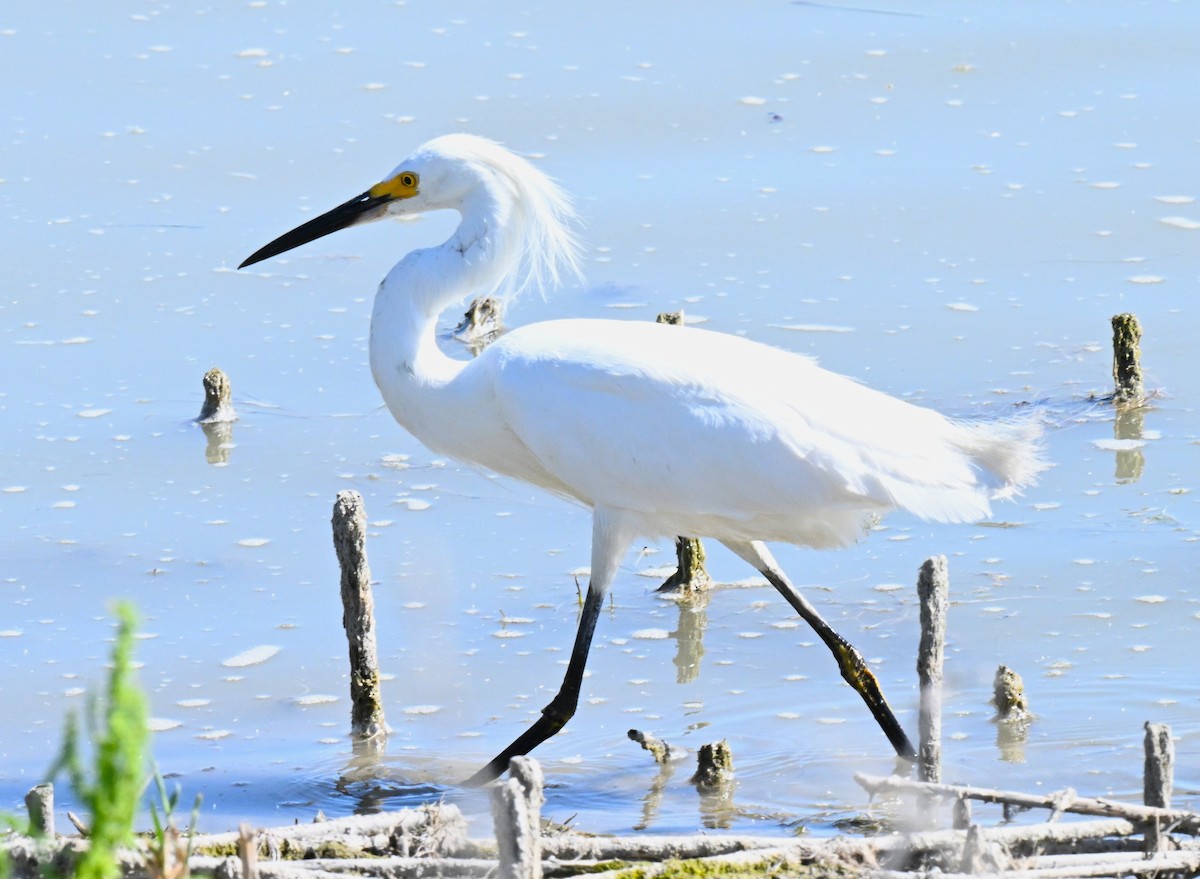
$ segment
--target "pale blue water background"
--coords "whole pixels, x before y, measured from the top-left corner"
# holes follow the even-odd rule
[[[1198,444],[1197,287],[1200,7],[1186,3],[939,3],[916,0],[848,8],[780,2],[659,4],[325,3],[10,3],[0,10],[0,67],[7,85],[0,142],[0,427],[0,809],[14,809],[53,759],[65,714],[103,677],[113,597],[133,599],[145,618],[138,654],[159,727],[154,757],[190,796],[204,793],[203,830],[349,813],[367,787],[337,790],[349,758],[345,655],[328,518],[336,491],[356,487],[367,500],[389,721],[388,786],[432,782],[473,815],[486,815],[486,797],[448,787],[513,738],[556,689],[576,622],[574,573],[588,564],[588,516],[535,490],[460,468],[425,451],[383,412],[365,361],[370,300],[377,281],[404,251],[442,239],[453,218],[353,230],[240,274],[232,268],[266,240],[365,189],[424,139],[458,129],[491,136],[534,156],[575,195],[586,225],[588,288],[522,300],[509,324],[582,313],[644,320],[679,306],[708,326],[814,354],[828,367],[958,415],[998,416],[1024,400],[1044,404],[1054,470],[995,519],[1021,527],[934,526],[896,515],[855,549],[823,554],[778,548],[784,567],[873,662],[900,717],[915,733],[916,568],[934,552],[950,555],[952,580],[944,778],[986,786],[1140,798],[1142,722],[1169,722],[1177,738],[1177,800],[1195,806],[1200,780],[1200,708],[1195,674]],[[691,831],[707,820],[682,766],[647,807],[657,770],[624,732],[635,726],[687,747],[728,738],[739,776],[731,827],[757,832],[820,831],[869,807],[851,774],[891,770],[888,746],[823,649],[768,588],[721,589],[697,621],[651,594],[671,549],[628,559],[599,630],[580,711],[566,732],[537,751],[553,784],[545,813],[588,831]],[[1161,394],[1117,451],[1111,410],[1082,400],[1109,387],[1108,318],[1129,309],[1144,321],[1148,382]],[[999,662],[1022,673],[1036,715],[1020,761],[998,749],[988,699]],[[230,373],[240,414],[222,465],[210,464],[196,415],[202,372],[215,363]],[[699,677],[676,683],[677,631],[704,622]],[[713,574],[738,582],[753,572],[714,549]],[[222,664],[262,645],[280,649],[259,665]]]

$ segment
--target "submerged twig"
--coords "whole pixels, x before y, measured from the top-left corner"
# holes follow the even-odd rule
[[[651,753],[657,763],[663,765],[680,759],[686,756],[686,750],[675,747],[649,733],[634,729],[630,729],[627,734],[631,740],[640,744],[643,749]]]

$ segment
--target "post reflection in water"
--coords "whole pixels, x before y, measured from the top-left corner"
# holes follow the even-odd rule
[[[207,439],[205,454],[206,461],[211,465],[224,465],[229,463],[230,454],[235,445],[233,441],[233,422],[211,422],[199,424]]]
[[[707,609],[711,593],[706,591],[687,594],[681,594],[675,599],[679,609],[679,620],[676,630],[670,633],[676,642],[676,653],[673,659],[676,670],[676,684],[690,683],[698,678],[705,650],[703,641],[708,622]]]
[[[1145,407],[1139,406],[1131,407],[1118,407],[1114,422],[1114,437],[1119,443],[1116,452],[1115,476],[1120,483],[1137,482],[1143,474],[1145,463],[1143,451]]]

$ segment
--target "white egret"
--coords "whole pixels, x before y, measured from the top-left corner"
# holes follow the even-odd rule
[[[1030,485],[1041,468],[1037,425],[1026,423],[963,423],[881,393],[818,367],[812,359],[732,335],[642,321],[583,319],[547,321],[514,329],[471,360],[452,359],[439,348],[434,332],[440,311],[475,294],[510,295],[525,287],[552,285],[564,274],[577,275],[578,245],[570,229],[573,214],[567,198],[546,175],[493,141],[460,133],[429,141],[363,194],[283,235],[243,261],[246,267],[353,224],[444,209],[458,210],[462,221],[445,244],[409,253],[386,275],[375,297],[369,344],[373,376],[394,418],[429,448],[576,500],[593,510],[590,583],[561,689],[529,728],[467,782],[483,784],[504,772],[511,757],[528,752],[562,728],[575,712],[586,660],[604,595],[634,538],[685,535],[717,539],[763,574],[830,648],[846,681],[862,696],[899,755],[911,758],[914,750],[859,652],[832,629],[789,581],[763,542],[778,541],[817,548],[851,544],[878,514],[901,508],[929,520],[966,523],[989,515],[989,501]]]

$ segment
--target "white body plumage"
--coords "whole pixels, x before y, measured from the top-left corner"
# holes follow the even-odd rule
[[[388,273],[376,296],[370,334],[370,362],[375,381],[395,419],[431,449],[545,488],[593,508],[591,582],[563,686],[537,721],[470,780],[483,783],[561,728],[575,710],[589,646],[604,596],[631,541],[639,535],[715,537],[763,573],[832,650],[843,676],[863,697],[899,754],[912,757],[913,749],[859,653],[833,630],[787,579],[762,542],[778,540],[817,548],[851,543],[871,518],[897,508],[934,521],[963,522],[986,517],[991,499],[1006,496],[1031,483],[1042,467],[1035,423],[963,423],[883,394],[819,367],[812,359],[735,336],[644,321],[557,320],[516,328],[469,361],[450,358],[437,346],[437,316],[450,305],[484,293],[505,296],[577,273],[577,246],[570,230],[571,207],[555,185],[525,160],[482,138],[453,134],[427,143],[367,192],[269,243],[242,264],[258,262],[346,226],[394,215],[451,209],[459,211],[462,222],[444,245],[411,252]]]

